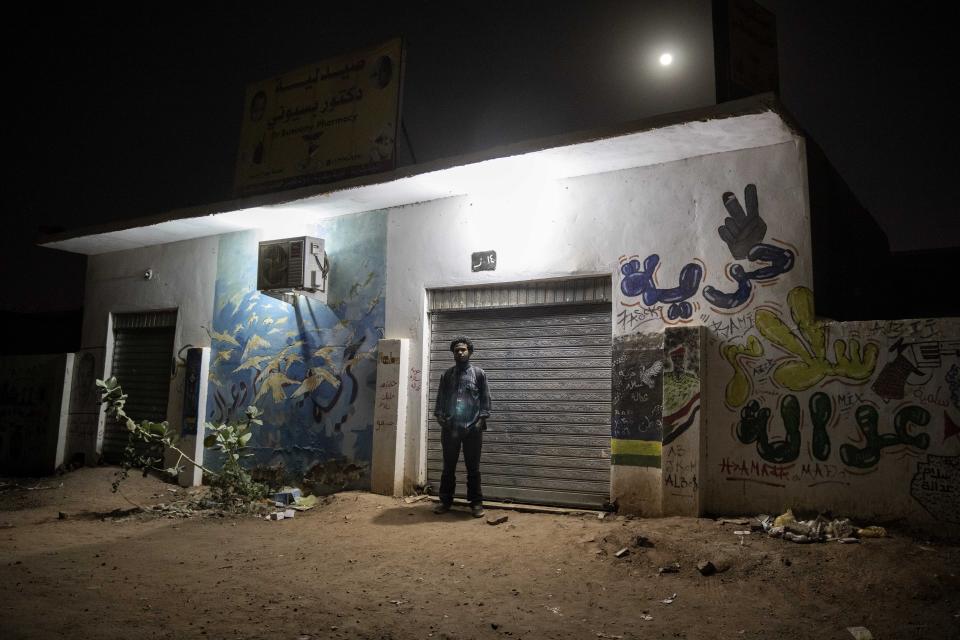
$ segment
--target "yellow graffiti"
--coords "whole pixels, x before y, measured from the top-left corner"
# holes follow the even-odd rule
[[[830,362],[826,356],[827,326],[815,319],[813,307],[813,292],[805,287],[795,287],[788,295],[787,302],[799,335],[795,334],[772,310],[760,309],[755,312],[755,324],[764,337],[784,351],[791,355],[774,369],[773,379],[782,386],[794,391],[808,389],[827,377],[837,377],[857,381],[866,381],[875,370],[878,354],[877,344],[868,343],[864,346],[862,354],[859,341],[851,337],[848,342],[838,338],[833,345],[835,362]]]
[[[747,374],[744,366],[740,361],[739,357],[758,358],[764,354],[763,346],[755,336],[751,335],[747,339],[746,345],[734,344],[725,345],[721,349],[721,354],[734,370],[734,374],[726,386],[725,399],[727,404],[731,407],[739,407],[747,402],[751,389],[751,379]]]

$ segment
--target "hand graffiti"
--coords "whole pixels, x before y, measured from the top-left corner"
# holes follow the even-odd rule
[[[739,407],[747,401],[751,390],[751,381],[739,359],[740,356],[751,358],[758,358],[764,354],[763,346],[755,336],[751,335],[747,339],[746,345],[734,344],[725,345],[721,349],[721,354],[734,370],[734,375],[726,386],[725,399],[728,406],[733,407]]]
[[[827,327],[814,318],[812,291],[805,287],[796,287],[788,295],[788,304],[800,335],[795,334],[774,312],[760,308],[755,314],[755,324],[763,336],[791,356],[777,366],[773,373],[774,380],[782,386],[795,391],[808,389],[826,377],[837,377],[857,381],[865,381],[870,378],[877,364],[878,346],[870,342],[864,346],[862,355],[859,341],[853,338],[849,339],[849,357],[847,353],[848,343],[838,338],[833,344],[836,363],[829,361],[826,355]]]
[[[745,213],[735,194],[726,191],[722,196],[723,203],[731,217],[725,218],[724,225],[718,228],[719,235],[726,243],[731,253],[735,259],[743,259],[747,257],[750,248],[764,239],[767,227],[763,219],[759,215],[757,189],[755,184],[748,184],[744,192],[746,208]]]
[[[645,306],[652,306],[658,303],[670,305],[667,311],[668,319],[689,318],[693,315],[693,307],[687,300],[697,292],[703,275],[703,269],[699,264],[691,263],[684,265],[680,272],[678,286],[670,289],[659,289],[654,282],[654,273],[659,263],[659,255],[651,254],[641,263],[635,259],[621,265],[621,272],[624,277],[621,282],[621,290],[624,295],[630,297],[640,296]]]
[[[747,254],[748,259],[755,262],[766,262],[770,265],[747,272],[740,264],[731,264],[729,274],[738,284],[737,290],[732,293],[725,293],[712,286],[706,286],[703,290],[703,295],[706,300],[718,308],[729,309],[739,306],[747,302],[750,296],[752,289],[751,281],[755,280],[760,281],[769,280],[789,271],[793,268],[795,260],[793,252],[788,249],[762,243],[758,243],[751,248]]]

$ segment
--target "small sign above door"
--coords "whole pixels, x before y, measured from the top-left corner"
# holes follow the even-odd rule
[[[497,261],[496,251],[485,251],[472,253],[471,260],[471,272],[486,271],[492,271],[496,269]]]

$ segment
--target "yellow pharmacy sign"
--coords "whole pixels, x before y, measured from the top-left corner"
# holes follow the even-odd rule
[[[245,105],[234,188],[239,195],[277,191],[394,169],[395,163],[395,143],[398,126],[402,62],[402,41],[398,38],[374,48],[322,61],[248,86]]]

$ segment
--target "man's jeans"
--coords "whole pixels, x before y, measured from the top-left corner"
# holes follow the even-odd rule
[[[462,446],[464,462],[467,470],[467,500],[471,505],[482,504],[483,499],[481,489],[480,463],[482,444],[482,432],[479,428],[474,427],[461,434],[458,430],[444,428],[441,432],[441,441],[443,453],[443,468],[439,493],[440,502],[448,505],[452,503],[456,485],[455,471]]]

